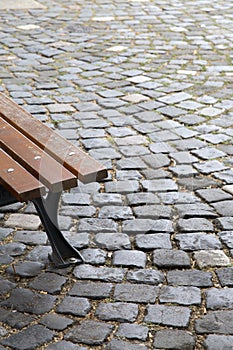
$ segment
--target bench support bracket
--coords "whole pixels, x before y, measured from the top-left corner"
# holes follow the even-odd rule
[[[51,262],[57,267],[61,268],[66,267],[72,264],[79,264],[85,262],[82,256],[76,248],[75,248],[67,241],[58,227],[58,221],[57,217],[58,205],[61,193],[55,193],[49,192],[46,198],[37,198],[32,200],[35,206],[42,223],[44,227],[51,245],[52,249],[52,254],[49,255]]]

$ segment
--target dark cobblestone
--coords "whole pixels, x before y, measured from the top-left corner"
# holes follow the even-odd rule
[[[138,307],[136,304],[130,303],[120,302],[117,302],[113,303],[100,303],[96,310],[95,314],[99,319],[107,321],[129,322],[133,322],[136,320],[138,313]]]
[[[1,340],[1,344],[4,345],[11,347],[18,350],[22,350],[31,349],[35,346],[39,346],[43,344],[52,340],[55,334],[55,333],[45,327],[41,325],[33,325],[28,328],[20,333],[14,334],[7,338],[8,339]]]
[[[109,233],[100,233],[96,235],[95,236],[95,240],[96,244],[102,248],[105,248],[109,250],[116,250],[125,249],[129,249],[131,248],[131,244],[129,238],[129,236],[125,234]]]
[[[223,289],[223,290],[216,288],[211,288],[213,289],[209,289],[206,293],[206,300],[207,308],[212,310],[223,309],[231,308],[233,304],[233,290],[231,289]]]
[[[89,345],[99,345],[103,344],[104,341],[109,335],[113,329],[112,325],[106,323],[89,320],[85,320],[79,325],[72,328],[65,337],[66,340],[71,340],[69,341],[74,342],[83,343]]]
[[[164,276],[162,272],[150,269],[141,269],[139,270],[129,271],[127,274],[127,280],[130,282],[144,283],[145,284],[157,285],[163,282],[165,277]]]
[[[217,335],[208,335],[205,341],[204,340],[204,345],[207,350],[224,350],[228,349],[230,350],[233,346],[233,336]]]
[[[117,284],[115,288],[113,297],[118,301],[142,303],[154,303],[159,291],[157,287],[149,286],[151,285],[125,284]]]
[[[117,336],[129,339],[135,339],[139,340],[146,341],[148,335],[148,331],[149,331],[148,327],[136,324],[124,323],[120,324],[120,325],[116,334]]]
[[[166,0],[160,2],[101,0],[97,2],[71,1],[35,1],[24,0],[20,2],[0,1],[1,13],[0,54],[0,91],[11,97],[38,119],[103,163],[108,168],[108,176],[104,181],[84,184],[79,181],[79,186],[63,193],[60,203],[59,224],[67,240],[79,249],[85,260],[85,264],[61,269],[54,268],[48,258],[51,248],[32,203],[18,203],[2,207],[0,213],[0,323],[0,349],[28,350],[32,349],[79,350],[101,349],[122,350],[174,349],[179,350],[232,349],[232,295],[233,221],[232,217],[233,173],[233,147],[230,142],[233,135],[232,68],[229,58],[232,51],[232,22],[230,1],[210,2],[180,0],[179,4]]]
[[[176,349],[193,350],[195,346],[195,341],[193,336],[189,332],[182,330],[162,330],[157,332],[156,332],[153,345],[157,349]]]
[[[232,310],[225,310],[223,311],[213,311],[209,312],[205,315],[198,319],[195,323],[196,332],[199,334],[207,333],[208,334],[227,334],[232,335],[233,333],[233,326],[231,321],[233,312]]]
[[[62,316],[55,314],[51,314],[43,317],[40,322],[43,325],[51,329],[56,330],[63,330],[67,328],[68,326],[72,325],[73,321],[70,318]]]
[[[153,263],[157,266],[161,268],[173,268],[177,267],[187,268],[191,267],[191,262],[189,257],[187,253],[183,251],[176,250],[158,249],[153,252]]]
[[[138,248],[141,249],[147,250],[158,249],[172,249],[171,241],[170,239],[170,235],[165,233],[158,233],[154,234],[149,234],[137,235],[135,239],[135,243]]]
[[[27,326],[32,322],[36,319],[35,318],[34,316],[15,311],[16,310],[7,310],[2,308],[1,310],[0,308],[0,321],[3,323],[8,325],[13,328],[17,329],[21,329]]]
[[[57,275],[59,274],[51,273],[47,272],[39,275],[30,283],[30,287],[37,290],[47,292],[51,294],[56,294],[60,292],[63,286],[66,282],[67,278]]]
[[[75,283],[69,292],[70,295],[75,296],[84,297],[92,299],[100,299],[110,297],[110,294],[113,288],[113,284],[109,283],[89,282],[81,281]]]
[[[0,304],[1,305],[5,307],[12,307],[21,312],[27,312],[38,315],[50,311],[53,307],[56,300],[55,296],[41,294],[33,292],[28,289],[20,288],[15,288],[11,293],[9,298],[2,302]]]
[[[165,303],[163,302],[176,303],[182,305],[199,305],[201,302],[201,293],[199,288],[195,287],[177,287],[165,286],[161,288],[161,291],[159,297],[160,302]]]
[[[176,242],[177,240],[179,246],[182,250],[189,251],[203,250],[214,249],[221,249],[222,247],[221,243],[218,238],[215,237],[208,234],[194,233],[186,233],[184,234],[177,234],[176,237]]]
[[[144,321],[147,322],[151,323],[150,322],[167,326],[182,327],[187,327],[189,323],[191,315],[191,310],[187,307],[172,306],[156,305],[149,305],[146,311],[146,315]]]
[[[213,276],[211,272],[208,272],[196,270],[188,270],[186,271],[182,270],[183,271],[178,270],[167,271],[167,280],[169,285],[188,286],[205,287],[209,287],[213,286],[212,278]]]
[[[216,273],[220,281],[222,287],[227,286],[232,287],[233,285],[233,268],[231,267],[225,267],[227,268],[218,269],[217,268]]]
[[[113,339],[105,348],[104,346],[104,350],[120,350],[124,349],[131,350],[145,350],[149,349],[147,347],[143,345],[130,343],[122,340]]]
[[[82,265],[75,267],[74,272],[75,277],[82,279],[98,280],[102,281],[111,282],[120,282],[123,280],[126,270],[120,268],[100,267],[95,267],[90,265],[84,264],[86,265]]]
[[[90,303],[89,303],[88,299],[79,297],[68,296],[67,295],[59,305],[58,304],[57,311],[58,313],[69,314],[71,314],[77,316],[85,316],[89,311],[91,307]]]

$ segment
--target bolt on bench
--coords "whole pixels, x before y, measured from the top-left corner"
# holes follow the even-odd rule
[[[96,181],[100,181],[107,177],[107,171],[104,166],[41,122],[5,95],[0,92],[0,202],[0,206],[21,202],[32,201],[34,204],[46,232],[52,248],[52,253],[49,257],[56,267],[65,267],[75,263],[82,263],[83,259],[81,255],[65,238],[61,232],[58,225],[58,207],[61,194],[63,190],[67,190],[78,185],[78,180],[84,183],[88,183]]]

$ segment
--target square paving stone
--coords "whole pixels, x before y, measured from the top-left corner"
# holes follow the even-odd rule
[[[140,284],[133,284],[127,283],[125,284],[117,284],[115,288],[113,298],[118,301],[130,302],[143,303],[154,303],[158,294],[159,290],[158,287]]]
[[[155,333],[154,342],[153,344],[155,349],[177,349],[194,350],[195,344],[195,340],[192,334],[186,331],[182,330],[160,330]]]
[[[171,239],[170,234],[162,233],[157,233],[153,234],[140,234],[136,236],[135,241],[136,246],[140,249],[146,250],[159,249],[172,249]]]
[[[219,310],[215,311],[211,311],[206,314],[195,321],[195,329],[198,335],[199,334],[205,334],[203,333],[212,334],[222,334],[233,335],[233,325],[232,321],[233,317],[233,310]]]
[[[45,315],[40,321],[41,324],[51,329],[56,330],[63,330],[65,329],[73,323],[74,321],[71,319],[70,318],[55,314],[47,314],[49,315]]]
[[[65,335],[65,339],[77,343],[82,343],[95,346],[96,345],[102,345],[103,343],[113,330],[114,326],[110,324],[102,322],[95,321],[89,320],[85,320],[79,325],[74,327]]]
[[[232,199],[232,196],[228,193],[224,191],[219,188],[209,188],[211,189],[207,189],[197,190],[196,192],[201,198],[210,203],[215,202],[221,201],[228,200]]]
[[[139,190],[139,185],[138,181],[134,180],[130,180],[126,181],[110,182],[109,182],[105,184],[105,189],[108,194],[108,192],[115,193],[126,194],[136,192],[140,191]]]
[[[217,269],[216,272],[217,276],[218,276],[220,283],[222,287],[228,286],[229,287],[233,287],[233,267],[225,267],[227,268]]]
[[[14,265],[14,269],[12,266],[8,267],[6,271],[10,274],[14,275],[16,274],[20,276],[25,278],[34,277],[38,275],[44,267],[44,264],[43,264],[39,262],[27,261],[22,261],[24,262],[19,262],[15,264]]]
[[[216,267],[227,266],[230,264],[230,260],[226,254],[221,250],[202,250],[194,253],[194,259],[196,260],[197,264],[201,269],[207,267]]]
[[[208,220],[204,218],[193,218],[191,219],[179,219],[178,222],[178,228],[179,232],[195,232],[208,231],[212,232],[213,231],[213,227],[212,223]]]
[[[166,233],[171,233],[174,231],[171,220],[163,219],[154,220],[150,219],[135,219],[133,220],[127,220],[123,222],[122,229],[123,233],[125,233],[133,235],[157,232]]]
[[[95,314],[99,319],[107,321],[127,322],[131,323],[135,321],[138,315],[138,307],[136,304],[124,302],[116,302],[112,303],[100,303],[97,308]]]
[[[58,305],[57,310],[58,313],[69,314],[71,314],[77,316],[85,316],[90,310],[91,306],[88,300],[88,299],[80,297],[66,296],[65,297],[62,302]]]
[[[189,323],[191,315],[191,311],[190,308],[186,307],[175,306],[155,305],[149,305],[146,310],[146,315],[144,319],[144,322],[149,322],[157,324],[166,326],[181,327],[187,327]]]
[[[82,279],[96,280],[108,282],[121,282],[123,279],[126,272],[126,269],[119,268],[103,267],[97,267],[86,264],[85,264],[75,267],[75,268],[73,272],[75,277]]]
[[[0,305],[10,308],[13,308],[21,312],[26,312],[38,315],[48,312],[53,308],[56,301],[56,297],[46,294],[42,294],[33,292],[28,289],[22,288],[17,288],[13,290],[12,291],[8,299],[0,303]]]
[[[55,273],[46,272],[39,275],[31,282],[30,283],[30,287],[34,289],[47,292],[51,294],[58,294],[61,290],[63,286],[66,282],[67,280],[68,279]]]
[[[233,349],[233,336],[229,335],[207,335],[207,336],[203,344],[207,350],[222,350]]]
[[[1,310],[0,308],[0,321],[8,325],[13,328],[20,329],[21,329],[27,326],[32,322],[35,320],[35,316],[33,316],[15,311],[16,310],[7,310],[2,308]]]
[[[124,337],[130,339],[136,339],[144,341],[146,341],[148,333],[148,327],[143,325],[126,323],[121,323],[123,324],[120,324],[117,332],[116,335],[120,337]]]
[[[201,292],[199,288],[195,287],[191,287],[181,286],[177,287],[167,286],[163,286],[160,293],[159,297],[159,301],[162,303],[176,303],[182,305],[200,305],[201,301]]]
[[[144,252],[133,250],[127,251],[129,250],[119,250],[113,253],[113,265],[118,266],[127,266],[140,267],[144,268],[146,264],[146,255]]]
[[[133,209],[133,211],[136,217],[141,218],[149,218],[153,219],[160,218],[167,219],[171,218],[172,212],[172,208],[164,205],[141,205],[143,206],[138,206]]]
[[[189,205],[183,204],[176,204],[175,207],[179,216],[179,217],[184,218],[180,219],[179,223],[184,224],[185,228],[189,225],[186,224],[193,222],[193,227],[201,225],[199,229],[200,231],[202,226],[204,231],[206,229],[211,230],[211,222],[206,219],[201,219],[204,218],[213,218],[217,217],[217,215],[211,206],[208,205],[204,203],[196,202],[198,203],[190,203]],[[191,221],[186,221],[189,219]]]
[[[69,292],[69,295],[74,296],[84,297],[92,299],[103,299],[109,297],[111,292],[113,288],[113,284],[109,283],[82,281],[80,281],[75,283]]]
[[[224,157],[226,154],[224,152],[212,147],[205,147],[197,150],[193,150],[191,153],[198,156],[200,158],[206,160],[208,160],[216,158]]]
[[[104,248],[110,250],[130,249],[131,247],[131,243],[128,235],[127,234],[113,233],[100,233],[96,235],[95,236],[95,240],[96,244],[102,248]]]
[[[49,345],[45,348],[48,350],[87,350],[87,348],[86,347],[78,346],[78,345],[68,341],[66,341],[62,340],[64,341],[59,341]]]
[[[36,215],[31,214],[25,214],[12,213],[9,217],[5,222],[5,226],[12,227],[12,228],[19,227],[23,228],[27,230],[37,230],[41,224],[40,218]]]
[[[24,231],[17,231],[14,237],[15,240],[22,243],[30,245],[40,245],[38,244],[46,245],[48,239],[47,236],[45,232],[37,231],[26,231],[22,230]]]
[[[212,204],[213,206],[220,215],[226,217],[232,217],[233,215],[233,200],[227,200],[218,202]]]
[[[187,253],[183,251],[177,250],[158,249],[153,251],[153,264],[161,268],[169,268],[180,267],[187,268],[191,267],[191,264],[190,259]]]
[[[220,249],[222,248],[222,245],[219,239],[213,235],[208,234],[194,233],[186,233],[184,234],[177,234],[175,238],[175,239],[178,243],[180,249],[187,251],[203,250]]]
[[[145,180],[141,181],[141,183],[143,187],[144,190],[150,192],[163,192],[172,191],[176,191],[178,188],[176,184],[173,180],[169,179],[165,179],[161,180]]]
[[[209,287],[213,286],[212,278],[213,276],[211,272],[208,272],[196,270],[172,270],[167,272],[167,281],[169,285],[178,286],[188,286],[205,287]]]
[[[216,219],[215,218],[214,223],[217,227],[218,228],[222,230],[229,230],[229,231],[233,230],[233,218],[231,217],[222,217],[221,219],[221,217]]]
[[[231,288],[226,288],[222,289],[216,288],[211,288],[205,292],[206,296],[206,303],[207,309],[215,310],[220,309],[229,309],[232,307],[233,303],[233,289]]]
[[[33,325],[28,328],[24,330],[19,333],[14,334],[10,336],[6,339],[0,341],[1,343],[2,344],[10,347],[15,349],[16,350],[26,350],[35,349],[35,348],[40,346],[43,344],[51,341],[55,335],[55,333],[45,327],[41,325]]]
[[[145,346],[137,343],[132,343],[125,341],[116,339],[112,339],[109,344],[104,347],[104,350],[121,350],[125,349],[130,350],[147,350],[149,349]]]
[[[208,175],[217,171],[225,170],[228,168],[220,162],[216,160],[211,160],[201,163],[195,163],[194,166],[197,170],[203,174]]]
[[[135,283],[140,283],[152,285],[158,285],[163,282],[165,278],[163,273],[157,270],[151,269],[138,269],[140,270],[129,271],[127,275],[127,281]]]

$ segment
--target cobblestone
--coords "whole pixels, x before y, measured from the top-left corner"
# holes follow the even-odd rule
[[[24,0],[20,2],[0,0],[1,16],[0,49],[0,91],[13,99],[40,120],[105,164],[109,176],[102,182],[82,183],[76,188],[63,192],[60,203],[59,224],[67,240],[79,249],[85,260],[84,264],[57,270],[50,263],[48,258],[51,248],[33,204],[18,203],[0,208],[0,349],[28,350],[33,349],[68,350],[148,350],[155,349],[198,350],[233,349],[232,296],[233,221],[232,217],[233,151],[231,140],[233,135],[232,68],[230,60],[232,53],[232,32],[231,1],[217,2],[158,1],[136,0],[125,1],[108,0],[95,2],[68,0],[62,1]]]

